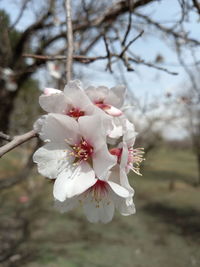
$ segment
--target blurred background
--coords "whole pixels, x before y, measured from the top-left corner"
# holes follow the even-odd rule
[[[89,85],[104,85],[110,87],[120,84],[126,84],[127,90],[126,108],[123,110],[135,125],[138,133],[136,144],[145,148],[145,159],[141,171],[143,176],[139,177],[135,174],[130,174],[130,181],[136,192],[134,197],[137,213],[126,218],[116,214],[112,222],[105,225],[88,223],[79,209],[63,215],[54,209],[52,191],[53,184],[39,175],[32,161],[32,154],[42,143],[34,139],[8,153],[0,159],[0,266],[26,266],[30,267],[45,266],[84,266],[170,267],[200,266],[200,109],[200,2],[196,0],[120,0],[113,1],[77,0],[72,2],[72,15],[74,38],[74,62],[73,66],[74,78],[81,79],[85,88]],[[63,89],[65,82],[66,29],[64,1],[58,0],[41,1],[37,0],[0,0],[0,131],[11,136],[24,133],[32,129],[33,122],[44,112],[39,107],[38,98],[45,87]],[[6,140],[0,139],[1,145],[5,144]]]

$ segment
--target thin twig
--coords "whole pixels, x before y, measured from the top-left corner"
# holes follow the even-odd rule
[[[143,35],[144,31],[142,30],[139,34],[128,43],[123,49],[120,55],[121,58],[128,49],[131,45],[133,43],[139,38]]]
[[[124,36],[124,40],[123,38],[122,45],[124,46],[126,43],[127,38],[130,32],[132,24],[132,10],[131,6],[132,8],[131,0],[129,0],[129,13],[128,24],[125,35]]]
[[[0,139],[2,139],[8,141],[12,141],[13,138],[10,136],[2,132],[0,132]]]
[[[72,27],[71,10],[71,2],[70,0],[66,0],[65,2],[66,14],[67,34],[67,53],[66,70],[66,77],[68,83],[71,79],[72,73],[73,55],[73,31]]]
[[[112,69],[111,64],[112,66],[111,61],[111,56],[110,49],[109,48],[107,39],[105,34],[104,33],[103,37],[106,50],[107,54],[108,61],[107,65],[106,70],[108,69],[110,72],[111,73],[112,73]]]
[[[33,130],[30,131],[24,134],[17,136],[13,137],[13,140],[8,143],[5,145],[1,147],[0,148],[0,158],[5,154],[13,149],[18,146],[35,137],[37,137],[37,133]]]
[[[67,58],[66,56],[60,55],[43,55],[27,54],[23,54],[23,57],[27,57],[35,59],[46,60],[52,61],[57,60],[66,60]],[[73,59],[76,61],[84,63],[89,63],[93,62],[97,60],[100,60],[107,59],[107,56],[88,57],[87,56],[77,55],[73,55]]]

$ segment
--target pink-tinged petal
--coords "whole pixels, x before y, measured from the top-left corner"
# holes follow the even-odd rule
[[[113,106],[109,106],[109,107],[104,109],[105,112],[110,115],[114,117],[117,117],[122,115],[123,114],[121,110]]]
[[[130,196],[129,191],[123,187],[118,184],[111,181],[106,182],[108,183],[113,191],[114,192],[119,196],[123,198],[126,198]]]
[[[89,197],[85,203],[84,201],[84,212],[88,220],[92,223],[102,222],[103,223],[107,223],[111,221],[113,217],[114,213],[114,205],[113,201],[109,198],[106,198],[102,200],[102,201],[98,203],[94,201],[93,200],[93,199]]]
[[[61,147],[65,148],[67,143],[68,144],[73,145],[79,143],[80,139],[79,133],[78,124],[74,119],[68,116],[60,114],[54,114],[50,113],[47,117],[42,128],[41,133],[41,138],[44,140],[49,140],[57,144]]]
[[[84,192],[96,183],[95,174],[94,172],[88,163],[84,162],[83,162],[76,166],[71,165],[71,167],[65,170],[61,173],[58,176],[55,182],[54,187],[53,193],[55,198],[56,199],[60,201],[64,201],[68,198],[70,198],[79,195]]]
[[[69,106],[65,97],[63,93],[62,92],[58,94],[44,95],[44,94],[39,97],[39,103],[43,110],[45,110],[46,112],[57,113],[61,113],[59,114],[65,113],[68,108],[69,110]]]
[[[40,148],[35,152],[33,156],[33,160],[38,166],[38,172],[42,175],[49,178],[53,179],[57,178],[58,174],[62,171],[67,168],[70,163],[73,162],[74,158],[67,153],[66,151],[58,149],[58,148],[55,144],[49,143],[44,146]]]
[[[96,174],[98,178],[104,180],[108,172],[113,166],[117,164],[117,157],[110,154],[110,153],[107,148],[107,146],[105,143],[98,151],[94,152],[92,159],[93,161],[93,167]]]
[[[45,88],[44,90],[44,94],[47,96],[54,94],[58,94],[63,92],[62,91],[57,89],[51,88]]]

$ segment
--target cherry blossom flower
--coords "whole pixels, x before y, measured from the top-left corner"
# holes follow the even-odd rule
[[[135,213],[135,207],[133,201],[134,191],[129,183],[127,175],[131,169],[140,176],[139,165],[143,159],[142,157],[143,153],[142,149],[134,149],[136,134],[134,126],[120,109],[123,105],[125,96],[125,89],[122,85],[109,89],[103,86],[95,88],[91,86],[84,91],[79,80],[75,80],[68,83],[65,87],[63,92],[57,89],[51,88],[46,88],[39,100],[40,105],[48,114],[39,118],[34,125],[34,128],[38,133],[40,137],[46,144],[35,152],[33,158],[34,162],[37,163],[39,173],[51,179],[55,179],[53,194],[56,201],[56,207],[63,212],[70,210],[81,204],[84,209],[84,213],[90,222],[101,222],[106,223],[112,220],[115,208],[123,215],[129,215]]]
[[[44,94],[40,96],[39,101],[40,104],[43,109],[48,112],[54,113],[58,113],[67,115],[76,119],[82,116],[88,115],[92,115],[95,113],[99,113],[98,110],[86,94],[81,85],[80,81],[76,80],[72,81],[70,81],[65,87],[63,92],[57,89],[51,88],[47,88],[44,90]]]
[[[89,221],[94,223],[98,222],[107,223],[112,220],[114,213],[115,208],[124,216],[130,215],[135,213],[135,207],[133,203],[132,198],[128,190],[119,184],[111,176],[109,172],[107,180],[102,180],[95,178],[93,185],[89,186],[83,193],[75,195],[69,195],[72,197],[66,197],[66,190],[69,188],[64,186],[66,182],[65,176],[63,176],[63,182],[61,187],[57,185],[57,179],[54,187],[54,196],[56,200],[55,205],[61,212],[66,212],[73,209],[79,205],[83,206],[84,212],[86,216]],[[62,190],[63,195],[59,194]]]
[[[122,112],[119,108],[123,106],[125,95],[125,87],[123,86],[117,86],[110,89],[104,86],[100,86],[96,88],[96,87],[91,86],[86,89],[86,93],[95,105],[102,109],[103,110],[108,114],[114,117],[122,116]]]
[[[112,124],[114,129],[110,132],[109,136],[110,140],[109,139],[110,143],[115,143],[115,139],[117,139],[125,134],[127,135],[127,133],[135,136],[136,134],[134,127],[134,125],[130,122],[128,120],[125,115],[120,109],[123,106],[126,92],[125,87],[121,85],[114,87],[110,89],[104,86],[95,87],[91,86],[86,89],[86,93],[95,105],[103,110],[104,112],[113,117]]]
[[[70,117],[60,114],[53,114],[49,113],[46,117],[39,131],[41,139],[48,142],[44,147],[38,149],[33,156],[34,162],[38,163],[38,171],[43,175],[50,178],[56,178],[61,172],[66,171],[66,177],[72,177],[77,171],[84,173],[80,166],[87,163],[91,170],[93,168],[97,176],[102,179],[107,171],[116,164],[116,156],[111,155],[106,144],[106,136],[104,126],[101,117],[97,115],[80,117],[77,121]],[[98,131],[94,131],[94,129],[98,129]]]

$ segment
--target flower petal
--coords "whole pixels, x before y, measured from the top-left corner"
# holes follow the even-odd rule
[[[106,103],[114,106],[117,108],[119,108],[123,105],[125,96],[126,90],[125,86],[121,85],[113,87],[109,90],[109,93],[106,98]]]
[[[34,153],[33,157],[33,161],[38,164],[38,172],[42,175],[44,176],[52,179],[57,178],[58,174],[66,168],[67,168],[70,163],[75,159],[71,155],[67,160],[67,152],[63,150],[57,149],[57,145],[56,147],[55,144],[49,143],[44,146],[40,148]]]
[[[111,221],[113,217],[114,213],[114,204],[112,200],[108,198],[107,198],[103,200],[97,204],[96,202],[91,199],[93,198],[88,198],[86,202],[84,204],[84,212],[88,220],[93,223],[101,222],[103,223],[107,223]]]
[[[71,81],[65,86],[64,91],[65,96],[67,99],[69,104],[75,108],[79,108],[81,110],[85,112],[85,115],[91,115],[94,113],[95,107],[95,106],[91,101],[84,90],[83,89],[80,81],[78,80],[73,80],[75,81]]]
[[[41,138],[44,140],[49,140],[52,142],[59,144],[59,146],[64,148],[66,147],[66,143],[73,145],[78,143],[80,139],[78,125],[76,121],[72,118],[68,116],[60,114],[54,114],[50,113],[47,117],[43,125],[41,132]]]
[[[39,97],[39,103],[42,108],[47,112],[58,113],[64,113],[68,106],[67,100],[66,99],[63,93],[63,92],[59,93],[55,93],[50,95],[46,95],[44,94]]]
[[[68,198],[63,202],[59,202],[61,201],[55,200],[55,202],[54,207],[60,211],[62,213],[67,212],[73,209],[77,206],[79,202],[78,203],[78,199],[76,196],[72,198]]]
[[[110,152],[109,152],[106,144],[105,144],[97,151],[95,151],[92,158],[93,162],[93,167],[96,174],[99,179],[103,179],[104,180],[107,173],[113,166],[117,164],[117,157],[110,154]]]
[[[129,197],[129,191],[123,187],[118,184],[111,181],[107,181],[107,182],[110,186],[113,191],[119,196],[123,198],[125,198]]]
[[[70,198],[80,194],[84,192],[89,188],[96,183],[95,174],[91,167],[90,167],[88,163],[84,162],[82,162],[77,166],[73,166],[72,164],[70,168],[64,170],[63,172],[59,174],[55,182],[54,187],[53,193],[55,198],[56,199],[60,201],[64,201],[67,199],[65,198]]]

